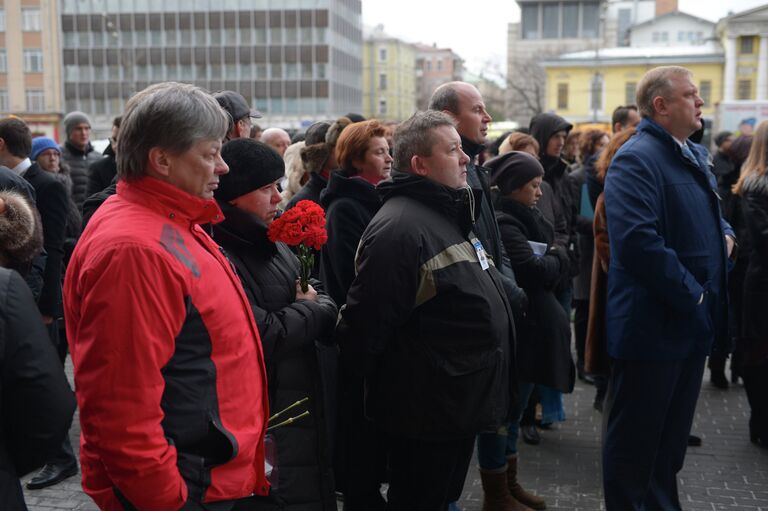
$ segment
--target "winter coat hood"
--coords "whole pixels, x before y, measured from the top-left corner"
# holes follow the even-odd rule
[[[553,113],[541,113],[533,117],[530,122],[530,133],[537,141],[539,145],[539,154],[542,165],[547,172],[560,161],[560,158],[546,155],[547,144],[550,138],[559,131],[563,131],[570,132],[573,126],[563,118]]]

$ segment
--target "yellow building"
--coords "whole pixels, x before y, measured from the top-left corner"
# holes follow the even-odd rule
[[[739,100],[751,100],[764,101],[768,100],[768,4],[759,7],[727,16],[719,21],[717,27],[717,34],[725,50],[724,93],[724,100],[728,101]]]
[[[60,36],[59,4],[58,0],[0,0],[0,117],[10,114],[20,117],[28,124],[34,135],[46,135],[60,141],[59,127],[63,105],[63,93]]]
[[[383,27],[380,25],[365,38],[363,56],[363,115],[368,118],[399,121],[409,118],[416,110],[416,52],[413,46],[403,41],[386,35],[383,31]]]
[[[669,65],[684,66],[692,71],[701,96],[705,102],[702,112],[705,119],[714,117],[716,104],[724,98],[723,81],[724,53],[718,44],[709,43],[698,46],[640,48],[627,47],[613,48],[565,54],[542,63],[547,75],[546,110],[556,112],[573,123],[609,123],[613,111],[617,106],[636,103],[635,96],[637,84],[646,71],[658,66]]]

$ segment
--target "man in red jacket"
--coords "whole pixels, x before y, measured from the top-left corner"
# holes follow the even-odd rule
[[[65,279],[65,316],[73,361],[82,432],[81,459],[84,489],[103,510],[249,509],[257,495],[267,495],[269,487],[265,474],[263,437],[268,417],[265,371],[260,340],[247,298],[228,260],[199,224],[216,223],[224,218],[213,197],[220,175],[229,171],[220,154],[221,142],[227,132],[228,117],[212,96],[192,85],[165,83],[150,86],[129,100],[123,118],[117,159],[119,180],[116,194],[108,199],[92,217],[74,252]]]

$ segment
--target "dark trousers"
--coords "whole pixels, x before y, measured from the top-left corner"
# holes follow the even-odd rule
[[[446,511],[449,503],[458,501],[461,495],[473,450],[474,436],[463,439],[447,441],[428,441],[398,438],[390,438],[389,451],[390,484],[388,492],[387,511]]]
[[[67,465],[76,463],[76,458],[67,432],[65,434],[61,444],[46,462],[48,464]],[[62,366],[64,366],[68,349],[67,339],[65,335],[61,335],[61,330],[59,325],[59,321],[54,321],[47,326],[49,336],[58,353]]]
[[[681,509],[675,477],[682,468],[704,369],[705,356],[696,356],[680,361],[636,361],[614,360],[605,403],[603,441],[603,477],[606,511],[669,511]]]
[[[575,345],[577,356],[577,369],[580,378],[584,373],[584,365],[585,347],[589,316],[589,300],[574,300],[574,333]]]
[[[753,441],[759,441],[765,445],[768,445],[768,361],[758,365],[746,365],[742,366],[741,371],[747,396],[751,411],[749,426],[750,436]]]

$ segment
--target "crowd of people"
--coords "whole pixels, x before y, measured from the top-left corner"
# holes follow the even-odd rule
[[[680,509],[675,480],[684,460],[707,356],[712,385],[727,389],[726,362],[730,358],[731,381],[743,379],[751,409],[750,441],[768,447],[768,321],[761,310],[768,297],[768,121],[751,134],[718,133],[714,158],[702,144],[701,100],[689,69],[672,66],[650,69],[637,86],[637,104],[616,107],[609,131],[579,130],[554,112],[535,115],[529,125],[488,141],[490,118],[478,88],[463,82],[448,82],[434,90],[428,109],[399,124],[353,115],[317,122],[298,135],[252,123],[261,116],[235,90],[211,94],[195,86],[171,82],[153,85],[133,96],[115,122],[103,156],[90,144],[91,124],[87,114],[72,111],[64,119],[65,143],[35,136],[20,118],[0,119],[0,361],[1,380],[0,497],[4,510],[26,509],[18,476],[43,466],[26,484],[30,490],[52,486],[82,471],[82,489],[104,510],[332,510],[342,498],[344,510],[457,510],[473,452],[477,452],[484,511],[546,510],[547,501],[522,486],[517,440],[538,445],[554,423],[566,420],[564,401],[578,378],[595,386],[594,413],[603,413],[602,466],[606,510]],[[308,201],[322,206],[327,239],[308,262],[272,230],[285,210],[307,208]],[[67,434],[76,408],[81,428],[79,467]],[[70,390],[62,368],[71,354],[76,392]],[[299,278],[308,264],[310,279]]]

